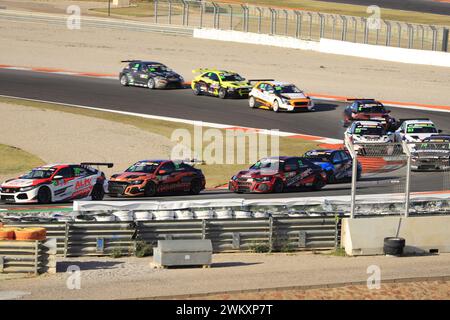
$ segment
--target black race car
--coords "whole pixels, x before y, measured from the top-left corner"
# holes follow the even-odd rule
[[[158,62],[135,60],[125,60],[121,62],[127,63],[127,65],[119,74],[120,83],[124,86],[138,86],[147,87],[151,89],[174,88],[182,88],[184,83],[184,78],[163,64]]]
[[[368,121],[372,120],[379,121],[382,123],[386,130],[391,131],[395,131],[396,127],[396,120],[390,114],[390,110],[387,110],[382,103],[376,100],[372,99],[346,99],[351,103],[345,108],[343,116],[344,116],[343,123],[344,127],[348,127],[354,121],[360,120],[361,121]]]

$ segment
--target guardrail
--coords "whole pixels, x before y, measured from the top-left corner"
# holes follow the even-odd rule
[[[97,256],[110,255],[117,251],[124,255],[134,254],[136,242],[143,241],[152,246],[156,246],[158,240],[177,239],[211,239],[214,252],[240,251],[253,250],[258,246],[262,246],[268,251],[277,250],[286,251],[322,249],[328,249],[337,246],[339,242],[340,224],[340,219],[331,216],[329,217],[278,217],[243,219],[230,219],[154,221],[120,222],[94,222],[88,223],[74,222],[42,224],[36,223],[21,223],[7,224],[8,227],[26,227],[37,226],[47,228],[47,237],[56,239],[57,254],[64,256]]]
[[[56,253],[55,242],[54,240],[40,241],[4,241],[3,239],[0,243],[0,273],[27,273],[31,274],[52,273],[56,273]]]
[[[155,23],[227,30],[232,30],[257,33],[288,36],[308,40],[318,40],[324,38],[370,44],[438,51],[448,51],[449,36],[449,26],[428,25],[378,19],[371,16],[361,17],[288,9],[284,9],[235,3],[226,3],[197,0],[154,0],[149,13]]]

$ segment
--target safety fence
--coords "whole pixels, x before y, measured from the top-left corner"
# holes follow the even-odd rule
[[[24,227],[37,226],[46,228],[48,239],[56,239],[58,255],[67,256],[97,256],[110,255],[118,252],[123,255],[131,255],[135,253],[137,244],[142,241],[151,246],[156,246],[158,240],[211,239],[214,252],[241,251],[256,251],[260,250],[271,251],[285,251],[327,249],[338,246],[340,237],[340,217],[328,217],[291,217],[279,218],[275,217],[246,219],[200,220],[166,221],[103,222],[88,223],[74,222],[40,224],[36,223],[9,223],[7,227]]]
[[[54,240],[40,241],[8,241],[2,240],[0,243],[0,273],[25,273],[37,275],[43,273],[56,273],[56,244]]]
[[[448,51],[449,35],[449,26],[443,26],[427,25],[385,20],[374,16],[361,17],[315,12],[300,10],[275,8],[235,3],[226,3],[197,0],[154,0],[146,10],[150,10],[149,14],[155,23],[173,25],[189,26],[196,28],[209,28],[288,36],[306,40],[318,40],[324,38],[368,44],[438,51]]]

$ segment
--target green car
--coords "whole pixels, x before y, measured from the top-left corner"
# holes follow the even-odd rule
[[[193,71],[193,73],[201,73],[193,79],[191,83],[191,87],[195,95],[208,95],[217,96],[223,99],[229,97],[236,97],[247,98],[252,88],[251,84],[238,74],[234,72],[221,70],[207,69],[198,69]]]

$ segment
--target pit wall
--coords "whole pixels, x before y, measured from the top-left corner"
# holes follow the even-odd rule
[[[407,241],[404,250],[404,254],[421,254],[433,252],[444,253],[450,252],[450,216],[429,216],[427,217],[382,217],[360,218],[353,219],[345,218],[342,221],[341,238],[341,247],[345,248],[345,252],[349,255],[355,256],[360,255],[376,255],[383,254],[383,245],[385,237],[402,237]]]
[[[450,67],[450,53],[434,51],[410,49],[364,44],[321,38],[319,42],[302,40],[292,37],[269,35],[236,31],[231,31],[212,29],[194,29],[193,37],[196,38],[236,42],[251,44],[266,45],[288,48],[306,50],[310,50],[323,53],[336,54],[396,62],[428,65],[446,67]]]

